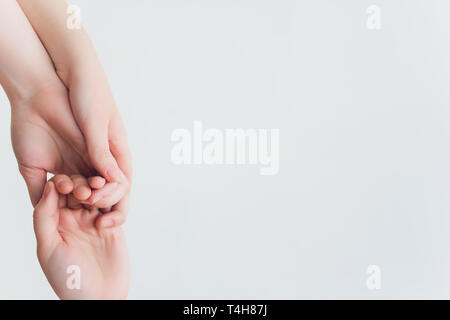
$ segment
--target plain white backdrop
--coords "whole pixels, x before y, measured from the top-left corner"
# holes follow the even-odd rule
[[[159,0],[73,0],[81,9],[82,21],[94,42],[110,80],[113,91],[127,127],[134,158],[135,176],[132,204],[126,228],[132,268],[132,279],[129,297],[137,299],[256,298],[450,298],[450,89],[450,4],[445,0],[342,0]],[[36,257],[31,207],[23,180],[19,175],[10,142],[10,111],[7,96],[0,92],[1,145],[0,218],[0,298],[56,298],[41,271]],[[195,119],[212,128],[280,128],[280,170],[277,176],[261,176],[256,166],[175,166],[170,159],[172,131],[179,128],[191,129]],[[382,29],[374,32],[366,28],[366,8],[373,4],[382,8]],[[366,268],[373,264],[381,267],[381,290],[368,290]]]

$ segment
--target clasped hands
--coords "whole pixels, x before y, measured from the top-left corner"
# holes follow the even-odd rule
[[[88,115],[98,120],[94,128],[90,128],[88,123],[85,128],[90,135],[83,135],[74,116],[76,112],[70,105],[67,90],[55,91],[51,88],[45,87],[28,103],[14,108],[12,120],[12,139],[20,170],[28,186],[31,199],[35,205],[34,218],[34,226],[37,242],[37,253],[40,264],[55,293],[62,299],[121,299],[127,296],[129,280],[128,258],[124,235],[121,226],[126,219],[131,176],[128,149],[122,125],[117,112],[113,113],[113,123],[102,124],[102,116]],[[81,285],[78,289],[67,286],[67,267],[72,265],[79,267]],[[47,171],[56,175],[46,182]],[[102,103],[98,109],[105,109]]]
[[[85,30],[67,30],[66,25],[67,2],[60,0],[1,0],[0,5],[0,82],[10,101],[11,107],[11,137],[20,172],[25,180],[34,210],[34,228],[37,241],[37,253],[40,264],[55,293],[62,299],[121,299],[127,296],[129,281],[128,255],[122,227],[127,215],[132,172],[131,158],[124,127],[103,69]],[[68,266],[77,266],[80,271],[80,288],[67,286]],[[53,174],[48,182],[47,174]]]

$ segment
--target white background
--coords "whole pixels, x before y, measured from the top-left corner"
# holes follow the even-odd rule
[[[162,0],[158,1],[118,0],[77,0],[72,2],[81,8],[82,20],[97,47],[128,130],[134,158],[135,178],[131,211],[126,225],[132,268],[131,298],[419,298],[450,298],[449,256],[450,164],[450,5],[449,1],[353,0],[268,1],[264,0]],[[6,96],[0,92],[1,148],[0,298],[56,298],[41,271],[35,253],[35,242],[32,226],[32,210],[24,183],[18,172],[10,143],[9,125],[10,111]],[[201,120],[206,128],[280,128],[280,170],[277,176],[260,176],[257,166],[176,166],[170,161],[171,133],[178,128],[192,129],[193,120]],[[373,32],[366,28],[366,8],[373,3],[382,8],[382,30]],[[380,265],[382,272],[382,290],[371,291],[366,288],[366,267],[372,264]]]

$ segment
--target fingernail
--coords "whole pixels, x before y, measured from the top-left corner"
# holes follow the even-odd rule
[[[108,228],[113,226],[114,224],[114,220],[110,218],[106,218],[108,219],[104,219],[102,222],[102,227]]]

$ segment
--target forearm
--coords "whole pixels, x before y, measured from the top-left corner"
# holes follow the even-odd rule
[[[38,90],[44,86],[51,85],[59,81],[54,69],[52,62],[29,22],[19,6],[15,0],[0,0],[0,82],[12,104],[16,104],[31,98]]]
[[[69,6],[64,0],[17,0],[19,4],[39,36],[54,63],[57,74],[67,87],[71,88],[72,84],[80,78],[95,82],[102,81],[106,81],[106,77],[102,68],[94,47],[87,33],[84,29],[68,28],[67,24],[67,20],[69,16],[67,10]]]

